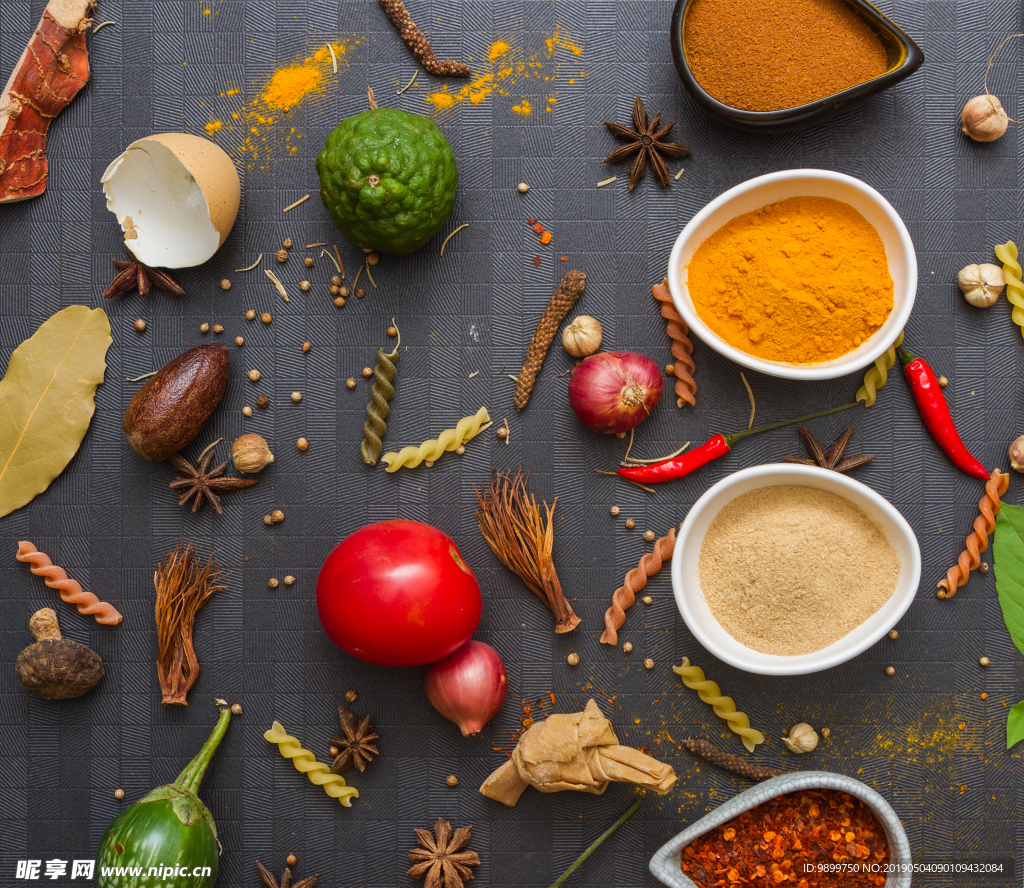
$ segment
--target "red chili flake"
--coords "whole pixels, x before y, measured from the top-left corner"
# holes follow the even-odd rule
[[[684,849],[681,856],[681,869],[701,888],[739,884],[772,885],[786,883],[802,888],[882,888],[887,878],[881,874],[889,860],[890,854],[883,829],[869,809],[860,801],[845,793],[833,790],[809,790],[782,795],[740,815],[699,838]],[[841,872],[826,872],[820,865],[841,862],[848,868]],[[854,864],[859,861],[871,864],[869,870],[858,870]]]
[[[542,224],[537,221],[533,226],[533,231],[539,235],[543,234],[545,230]]]
[[[550,231],[544,231],[541,235],[540,242],[545,245],[550,243],[552,239],[552,235]]]
[[[537,219],[532,217],[527,219],[528,224],[532,225],[537,222]]]
[[[533,260],[535,267],[539,267],[541,263],[541,259],[539,256],[535,256]]]
[[[560,259],[560,261],[565,262],[569,261],[567,256],[561,256]]]

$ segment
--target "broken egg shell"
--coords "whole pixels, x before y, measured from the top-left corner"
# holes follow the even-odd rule
[[[126,245],[141,262],[152,267],[180,268],[197,266],[209,260],[225,241],[235,221],[240,203],[241,188],[237,170],[229,155],[214,142],[191,134],[163,133],[135,141],[108,166],[101,180],[109,209],[117,218],[126,236]]]

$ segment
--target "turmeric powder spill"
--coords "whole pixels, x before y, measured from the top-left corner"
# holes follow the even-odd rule
[[[894,287],[881,237],[860,213],[842,201],[821,197],[794,197],[736,217],[701,243],[687,266],[687,287],[697,315],[729,345],[761,359],[793,364],[812,364],[836,359],[859,347],[883,325],[894,306]]]

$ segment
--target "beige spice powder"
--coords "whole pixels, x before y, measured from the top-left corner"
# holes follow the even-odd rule
[[[702,544],[698,566],[700,583],[711,612],[727,632],[744,645],[765,654],[791,656],[819,651],[849,633],[879,610],[895,591],[902,563],[881,528],[853,503],[833,493],[804,486],[772,486],[750,491],[727,504],[711,523]]]

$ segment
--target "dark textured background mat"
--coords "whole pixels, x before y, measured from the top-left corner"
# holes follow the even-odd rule
[[[976,575],[952,601],[937,601],[932,590],[968,533],[982,486],[953,469],[927,436],[898,374],[873,408],[814,423],[823,438],[854,422],[853,451],[878,454],[856,477],[892,499],[917,530],[926,566],[920,596],[899,626],[900,636],[825,674],[785,679],[758,678],[721,665],[695,644],[673,606],[666,572],[650,586],[656,603],[630,611],[622,637],[635,645],[630,657],[597,643],[610,594],[644,551],[643,529],[664,533],[711,484],[734,470],[800,451],[792,429],[742,442],[733,455],[652,496],[592,472],[614,465],[624,446],[583,431],[564,402],[569,358],[555,346],[527,411],[517,416],[505,372],[516,372],[540,310],[568,266],[589,276],[578,310],[603,321],[606,347],[641,349],[664,364],[670,348],[650,293],[679,229],[708,200],[747,177],[790,167],[826,167],[861,177],[880,190],[906,219],[919,253],[921,286],[907,339],[952,381],[946,392],[965,439],[987,465],[1002,464],[1019,427],[1024,346],[1004,300],[985,312],[967,307],[954,284],[961,265],[991,259],[991,244],[1023,236],[1021,130],[985,147],[959,135],[959,107],[980,89],[986,59],[1003,34],[1024,30],[1019,2],[884,2],[882,8],[922,44],[928,61],[907,83],[798,135],[744,135],[708,119],[684,94],[669,60],[670,2],[417,2],[412,10],[442,56],[479,60],[498,37],[535,51],[558,24],[583,48],[576,83],[528,81],[437,118],[461,166],[458,204],[446,231],[469,222],[439,259],[436,242],[408,259],[383,258],[367,297],[336,310],[323,290],[329,263],[318,260],[312,293],[299,294],[301,249],[283,271],[292,299],[283,305],[260,273],[233,273],[290,236],[299,244],[339,239],[317,198],[313,156],[338,120],[363,108],[368,83],[383,103],[423,112],[430,76],[396,99],[416,65],[375,2],[101,1],[97,17],[118,22],[90,38],[93,80],[52,129],[50,190],[41,199],[0,208],[0,303],[3,359],[49,315],[67,304],[104,305],[115,335],[92,426],[77,457],[44,495],[0,522],[0,723],[0,885],[13,884],[15,858],[92,857],[104,828],[131,800],[174,778],[214,725],[214,695],[244,704],[202,787],[223,839],[221,886],[256,885],[255,857],[279,873],[286,853],[299,855],[299,876],[320,872],[320,885],[404,886],[414,828],[444,817],[473,827],[480,885],[547,886],[629,803],[633,789],[614,785],[604,796],[527,794],[510,810],[476,793],[517,726],[520,699],[554,691],[559,711],[575,711],[593,693],[626,744],[646,745],[675,765],[681,781],[668,798],[647,797],[641,810],[573,880],[577,885],[651,886],[646,860],[663,841],[746,784],[694,761],[667,741],[693,733],[740,752],[742,746],[668,668],[685,654],[706,670],[770,738],[758,761],[850,773],[882,791],[905,822],[916,857],[1018,857],[1024,846],[1020,754],[1004,752],[1005,708],[1024,697],[1024,670],[1001,621],[992,575]],[[243,207],[230,241],[207,266],[177,275],[190,295],[102,300],[120,237],[98,183],[105,166],[133,139],[168,129],[202,133],[209,116],[230,110],[219,94],[234,84],[250,99],[272,70],[339,34],[356,40],[329,92],[292,112],[299,150],[243,165]],[[511,699],[481,739],[466,740],[423,699],[421,670],[387,671],[352,661],[332,646],[318,624],[313,593],[319,564],[336,542],[366,522],[398,516],[432,522],[452,535],[479,577],[487,601],[478,636],[500,650],[510,671]],[[267,436],[278,459],[253,488],[226,499],[224,517],[177,509],[167,466],[143,463],[123,441],[121,413],[139,385],[127,382],[201,340],[202,321],[225,324],[225,342],[242,333],[224,403],[189,452],[251,430]],[[538,495],[558,498],[555,563],[583,625],[569,637],[554,637],[550,615],[491,555],[475,526],[473,484],[485,483],[491,468],[524,466]],[[180,538],[218,549],[231,580],[199,616],[196,637],[201,673],[187,709],[161,707],[154,668],[152,569]],[[417,443],[484,405],[513,429],[508,447],[488,433],[432,468],[391,475],[362,466],[357,449],[369,385],[348,392],[343,380],[372,362],[393,315],[402,327],[403,350],[387,445]],[[352,781],[362,796],[346,811],[311,784],[261,738],[275,717],[323,759],[346,690],[379,727],[381,758]],[[108,667],[102,685],[86,698],[54,706],[25,694],[12,670],[32,611],[54,605],[66,635],[94,646]],[[749,408],[737,368],[697,342],[698,407],[678,411],[669,395],[641,429],[637,449],[650,456],[745,425]],[[614,143],[600,121],[627,119],[635,94],[677,122],[676,136],[695,150],[681,179],[663,191],[650,179],[628,194],[625,169],[599,163]],[[122,626],[108,630],[77,614],[13,557],[25,537],[126,615]],[[749,374],[763,422],[848,401],[860,377],[803,385]],[[9,0],[0,7],[0,76],[6,79],[45,3]],[[992,88],[1019,117],[1024,55],[1017,42],[1003,50]],[[833,732],[814,754],[796,761],[781,748],[780,732],[801,719]],[[554,231],[554,244],[542,249],[524,219],[536,216]],[[273,405],[246,421],[240,410],[264,391]],[[274,312],[271,326],[243,321],[247,307]],[[510,110],[525,95],[537,109],[525,119]],[[966,880],[918,877],[916,885],[967,885]],[[268,590],[267,579],[291,573],[297,584]],[[285,523],[267,529],[261,517],[279,507]],[[284,217],[279,210],[310,191],[314,198]],[[233,151],[243,136],[225,129],[217,138]],[[264,374],[256,388],[244,378],[251,366]],[[142,337],[131,329],[136,316],[150,323]],[[293,446],[300,433],[312,442],[304,455]],[[351,270],[358,252],[342,243]],[[1022,502],[1015,476],[1008,500]]]

